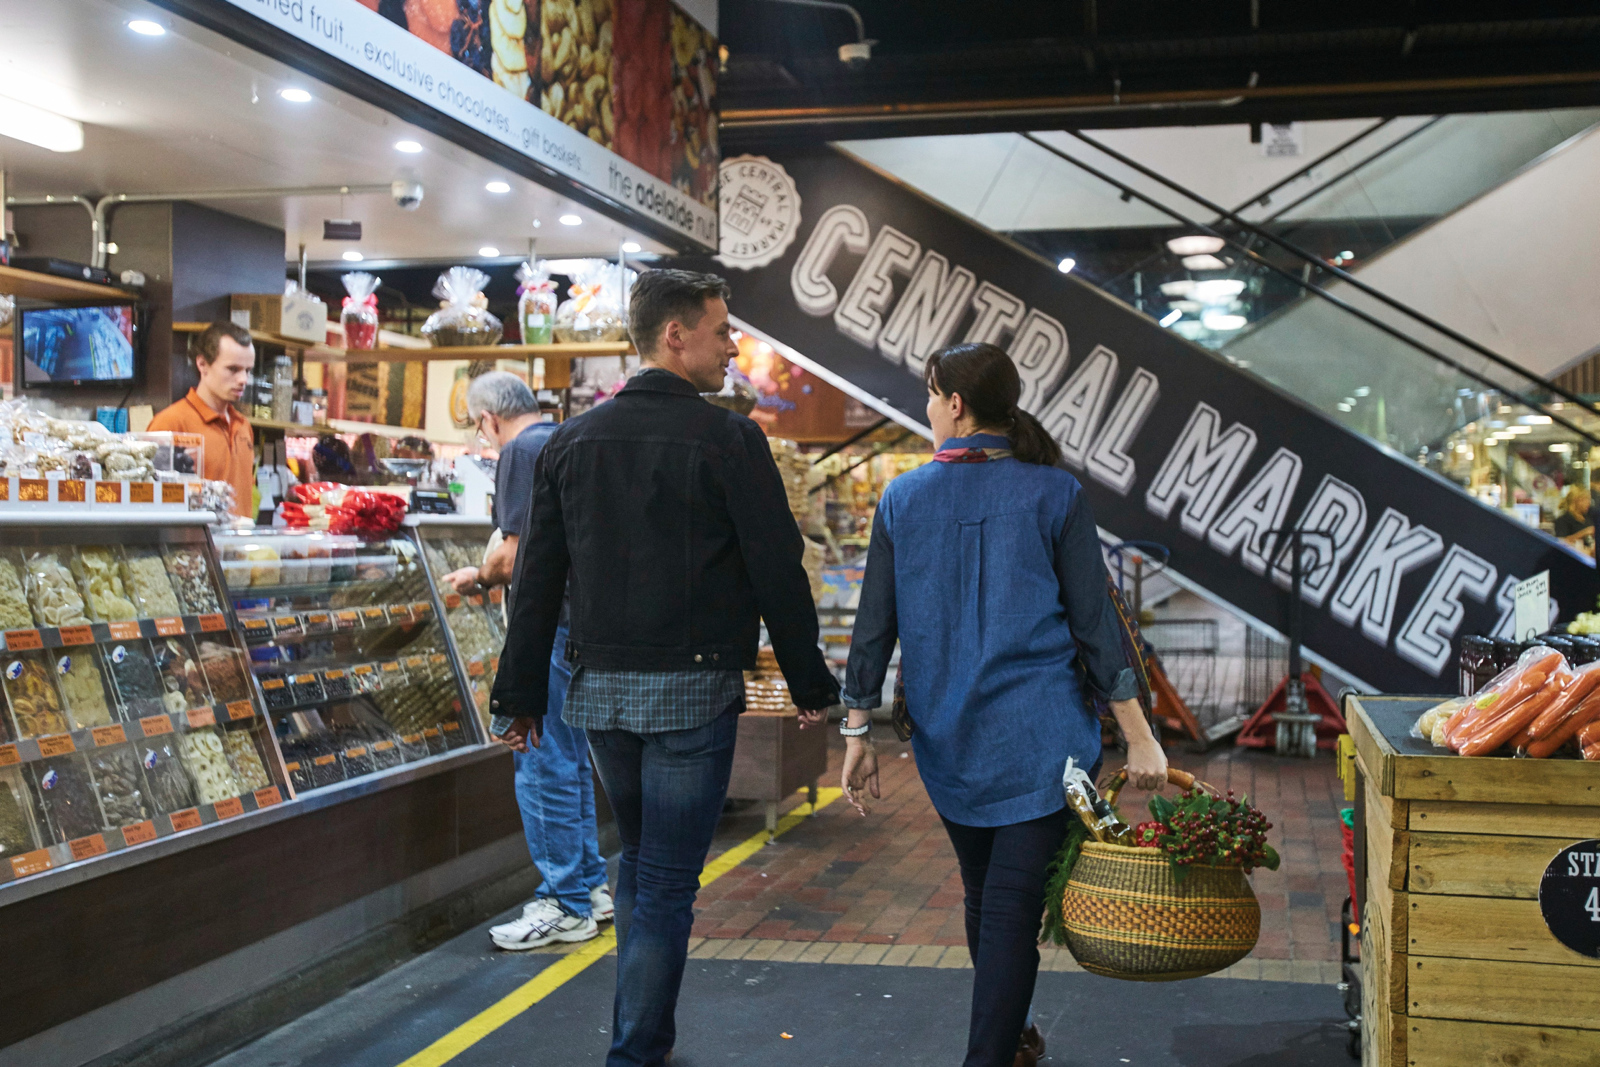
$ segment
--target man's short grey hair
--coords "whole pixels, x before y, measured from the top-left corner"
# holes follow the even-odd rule
[[[494,414],[498,419],[507,420],[540,411],[533,391],[521,378],[509,372],[494,371],[472,379],[467,390],[467,405],[469,418],[475,422],[485,413]]]

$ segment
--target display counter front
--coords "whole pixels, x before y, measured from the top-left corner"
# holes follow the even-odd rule
[[[433,586],[439,591],[449,637],[481,724],[487,729],[489,700],[506,635],[502,587],[491,588],[485,595],[459,595],[443,580],[449,572],[482,564],[494,528],[490,520],[451,516],[414,516],[407,518],[419,540]]]

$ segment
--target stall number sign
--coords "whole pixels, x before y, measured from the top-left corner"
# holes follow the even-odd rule
[[[1589,840],[1574,844],[1562,850],[1547,867],[1540,882],[1539,901],[1544,920],[1552,935],[1567,947],[1587,957],[1600,958],[1600,840]]]

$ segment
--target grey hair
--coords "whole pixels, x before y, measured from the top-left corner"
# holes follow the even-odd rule
[[[538,412],[539,408],[534,393],[521,378],[509,372],[496,371],[484,374],[471,380],[466,397],[469,418],[476,422],[486,412],[504,420]]]

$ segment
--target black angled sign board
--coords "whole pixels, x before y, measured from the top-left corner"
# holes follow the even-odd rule
[[[1376,445],[1013,244],[832,148],[812,148],[723,162],[720,257],[677,259],[674,265],[724,274],[733,286],[732,313],[764,337],[813,361],[921,425],[925,423],[922,368],[928,354],[944,344],[981,339],[1007,347],[1023,376],[1023,403],[1053,432],[1087,491],[1100,527],[1118,538],[1167,544],[1174,570],[1250,615],[1282,629],[1287,607],[1287,557],[1264,544],[1263,531],[1293,525],[1330,534],[1332,547],[1306,549],[1305,644],[1356,679],[1390,693],[1455,692],[1455,645],[1462,634],[1510,632],[1512,586],[1520,579],[1549,570],[1551,594],[1572,613],[1594,603],[1594,569],[1556,541],[1474,500],[1451,483]]]
[[[1600,958],[1600,839],[1575,843],[1559,852],[1547,867],[1540,881],[1539,902],[1543,918],[1552,935],[1568,948],[1587,957]]]

